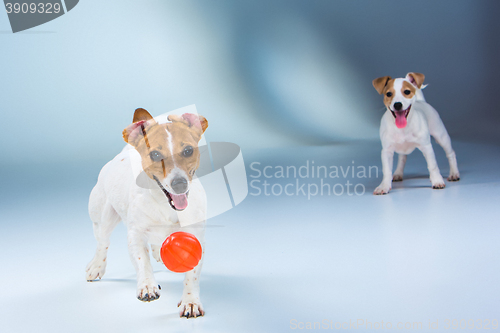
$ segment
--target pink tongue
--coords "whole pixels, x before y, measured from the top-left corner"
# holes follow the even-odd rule
[[[402,111],[394,111],[396,116],[396,121],[395,119],[396,125],[399,129],[406,127],[407,123],[407,118],[406,120],[405,114],[406,110]]]
[[[188,203],[186,194],[177,195],[173,194],[170,194],[171,197],[173,202],[176,209],[181,210],[185,209],[187,207]]]

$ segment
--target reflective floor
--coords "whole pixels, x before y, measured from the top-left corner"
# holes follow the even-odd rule
[[[154,263],[157,280],[162,286],[162,298],[151,303],[142,303],[135,298],[135,272],[128,258],[125,227],[121,224],[113,234],[106,275],[101,281],[90,283],[85,282],[84,269],[94,252],[95,242],[86,209],[88,196],[104,161],[3,168],[0,198],[0,261],[2,265],[0,307],[0,320],[3,332],[35,332],[58,331],[85,332],[171,332],[182,331],[205,332],[283,332],[304,327],[341,328],[356,328],[361,331],[384,326],[428,329],[430,324],[442,331],[453,324],[452,319],[481,322],[500,319],[500,241],[499,201],[500,197],[500,147],[460,142],[454,142],[462,178],[459,183],[448,183],[444,190],[431,190],[424,159],[417,150],[408,159],[404,182],[394,184],[390,195],[374,197],[371,193],[381,180],[381,175],[363,178],[359,167],[380,166],[380,144],[376,142],[360,142],[346,145],[288,148],[243,152],[250,181],[254,181],[247,199],[235,208],[208,221],[206,256],[201,279],[201,296],[206,312],[206,317],[190,320],[178,318],[176,306],[182,292],[182,275],[170,272],[158,263]],[[315,166],[326,166],[330,173],[337,167],[340,176],[322,179],[342,195],[320,193],[321,178],[311,176],[313,160]],[[309,164],[310,178],[276,178],[279,166],[300,168]],[[441,148],[435,148],[442,175],[447,176],[447,161]],[[347,180],[358,190],[348,195]],[[348,166],[357,167],[355,176],[346,172]],[[267,166],[266,177],[257,174]]]

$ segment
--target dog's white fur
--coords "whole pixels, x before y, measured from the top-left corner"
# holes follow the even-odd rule
[[[91,193],[89,203],[89,212],[93,224],[95,237],[98,243],[96,253],[86,270],[86,277],[89,282],[105,275],[107,252],[110,242],[110,234],[120,221],[124,222],[128,231],[128,245],[130,257],[137,273],[137,298],[143,301],[151,301],[159,298],[160,294],[159,286],[155,279],[150,261],[148,243],[151,244],[152,255],[157,261],[161,262],[159,251],[162,243],[171,233],[178,231],[188,232],[196,236],[202,245],[204,254],[204,236],[206,213],[206,198],[204,190],[199,180],[194,177],[189,187],[189,205],[184,211],[173,211],[165,196],[156,184],[150,189],[143,188],[136,185],[133,168],[142,168],[141,163],[130,158],[130,153],[136,153],[134,147],[127,145],[117,156],[103,167],[99,175],[97,183]],[[199,295],[199,280],[204,255],[197,266],[185,274],[183,296],[179,303],[181,316],[192,317],[203,315],[204,311]],[[183,219],[191,221],[202,221],[182,228],[180,223]],[[139,163],[133,167],[132,163]]]
[[[374,194],[388,194],[392,187],[392,181],[401,181],[403,177],[403,171],[407,157],[416,147],[422,152],[427,162],[432,187],[437,189],[446,187],[444,181],[440,173],[432,146],[430,136],[434,137],[437,143],[443,147],[449,162],[450,172],[448,180],[452,181],[459,180],[460,177],[456,159],[456,155],[452,147],[450,138],[440,117],[436,110],[426,102],[421,89],[417,87],[415,95],[409,100],[401,93],[403,81],[409,82],[415,86],[414,80],[409,77],[410,73],[404,78],[395,79],[394,84],[395,95],[392,100],[391,107],[398,102],[403,104],[402,109],[407,109],[411,104],[411,109],[408,115],[406,128],[399,129],[396,125],[394,117],[388,107],[382,118],[380,128],[380,136],[383,148],[381,155],[383,170],[383,178],[381,184],[375,189]],[[398,153],[398,163],[393,176],[392,172],[394,152]]]

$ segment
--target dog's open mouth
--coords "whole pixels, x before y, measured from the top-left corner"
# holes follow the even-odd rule
[[[158,185],[165,195],[166,196],[169,203],[172,208],[177,211],[181,211],[185,209],[187,207],[188,203],[187,196],[188,198],[189,191],[183,194],[178,194],[180,195],[173,194],[166,190],[156,176],[154,176],[154,178]]]
[[[406,127],[407,123],[407,118],[409,114],[411,108],[411,104],[406,110],[396,111],[391,110],[391,112],[395,119],[396,125],[399,129]]]

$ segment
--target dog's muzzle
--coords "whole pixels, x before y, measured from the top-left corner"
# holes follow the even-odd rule
[[[188,187],[188,183],[186,179],[182,177],[177,177],[179,178],[175,178],[171,183],[171,187],[175,193],[184,193],[186,192]]]
[[[181,192],[183,194],[175,194],[171,193],[164,187],[156,176],[153,176],[158,185],[165,195],[170,205],[174,210],[178,211],[182,211],[187,207],[188,203],[187,196],[188,198],[189,191],[186,192],[188,185],[187,180],[183,178],[177,178],[172,181],[171,185],[173,190],[177,192],[177,193]],[[182,189],[184,191],[178,191]]]
[[[411,104],[407,109],[401,111],[402,105],[401,103],[395,103],[395,109],[397,110],[390,110],[395,119],[396,125],[397,127],[401,129],[407,126],[407,118],[409,114],[411,108]],[[396,105],[396,104],[401,104],[397,106]]]

